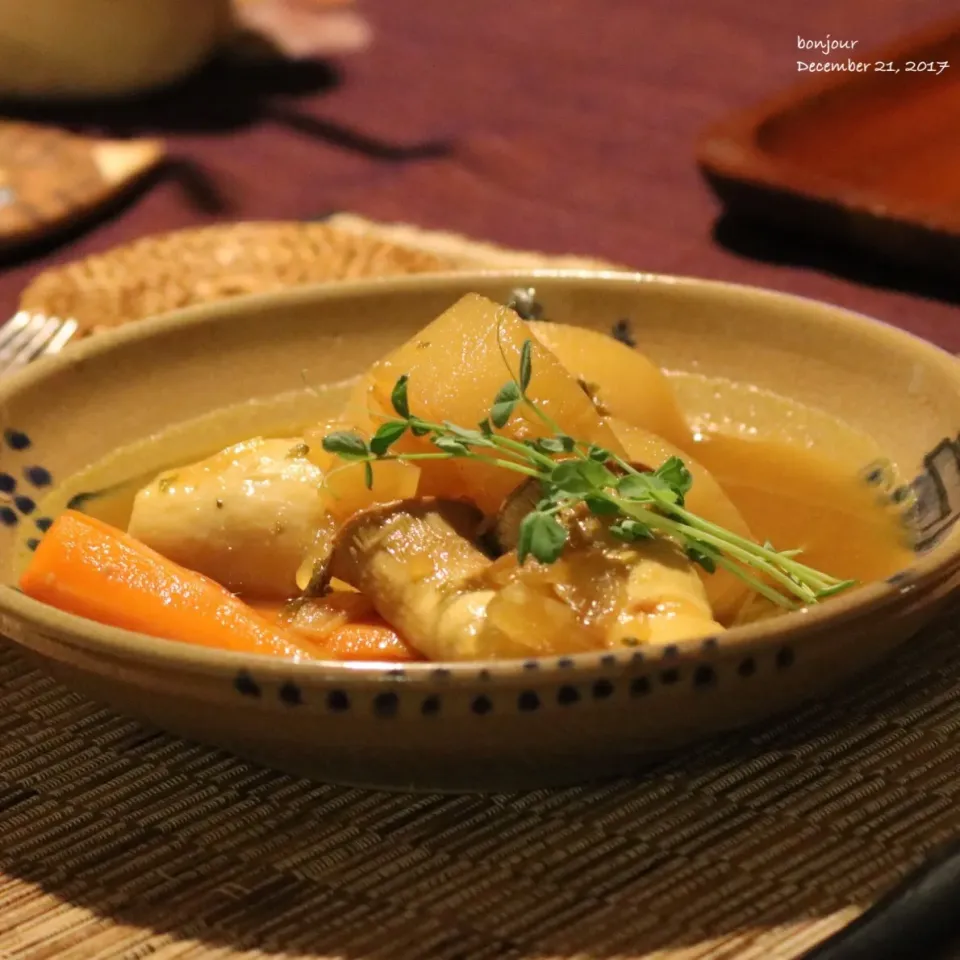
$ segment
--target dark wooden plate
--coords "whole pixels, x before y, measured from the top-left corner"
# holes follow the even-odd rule
[[[960,264],[960,18],[953,18],[878,51],[834,50],[826,57],[821,50],[796,51],[797,61],[854,65],[854,70],[798,71],[806,79],[790,91],[752,109],[730,116],[706,131],[698,144],[697,161],[708,182],[730,211],[864,247],[898,261],[955,271]]]
[[[51,126],[0,119],[0,250],[36,239],[82,220],[128,191],[164,158],[164,146],[160,141],[151,139],[105,140],[82,136]]]

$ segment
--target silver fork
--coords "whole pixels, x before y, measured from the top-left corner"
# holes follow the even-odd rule
[[[0,329],[0,376],[9,374],[40,357],[59,353],[77,331],[78,325],[74,319],[63,320],[53,317],[20,311]]]

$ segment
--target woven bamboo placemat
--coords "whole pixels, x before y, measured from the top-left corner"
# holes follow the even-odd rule
[[[945,624],[911,643],[897,660],[871,673],[831,702],[814,704],[762,729],[699,745],[629,781],[518,795],[448,797],[392,795],[312,783],[270,771],[145,728],[79,697],[28,666],[12,645],[0,640],[0,959],[9,960],[280,958],[383,958],[387,960],[489,960],[506,958],[638,960],[791,960],[857,916],[932,850],[960,831],[960,651],[954,626]],[[476,266],[484,246],[348,218],[327,225],[368,241]]]

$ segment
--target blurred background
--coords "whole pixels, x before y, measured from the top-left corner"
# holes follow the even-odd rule
[[[352,214],[351,227],[384,241],[381,224],[399,223],[519,249],[593,258],[641,270],[698,275],[773,287],[839,303],[879,317],[956,350],[960,219],[960,19],[946,0],[687,0],[606,0],[486,0],[136,0],[1,0],[0,16],[0,309],[10,316],[21,306],[67,310],[98,284],[111,286],[113,311],[123,297],[145,299],[145,262],[165,258],[175,270],[175,246],[141,248],[140,255],[97,267],[84,260],[159,233],[240,221],[323,222],[333,212]],[[223,246],[225,234],[199,251],[192,275],[214,276],[233,257],[247,264],[239,281],[223,280],[222,291],[242,292],[275,282],[296,234]],[[66,296],[59,268],[78,261],[89,265]],[[808,64],[851,60],[869,65],[825,71]],[[159,294],[145,301],[152,310],[172,305]],[[273,265],[256,277],[256,258]]]

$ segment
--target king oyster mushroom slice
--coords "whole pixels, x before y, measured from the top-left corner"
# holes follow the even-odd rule
[[[492,543],[498,552],[509,552],[515,549],[518,543],[520,523],[528,513],[532,511],[542,498],[542,489],[540,480],[535,477],[530,477],[519,484],[504,500],[496,516],[490,535]],[[635,462],[630,465],[642,472],[651,470],[648,466]]]
[[[520,522],[534,509],[542,497],[540,481],[534,477],[530,477],[516,487],[504,500],[495,518],[490,537],[498,552],[506,553],[515,550],[519,539]]]
[[[358,512],[338,531],[325,564],[324,579],[338,579],[360,590],[372,601],[379,614],[406,638],[411,645],[431,660],[466,660],[483,656],[478,639],[484,625],[486,608],[495,591],[471,588],[467,582],[478,577],[492,562],[474,544],[483,516],[473,505],[460,501],[427,498],[392,501]]]

